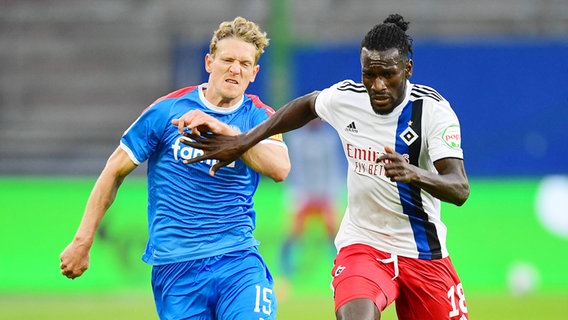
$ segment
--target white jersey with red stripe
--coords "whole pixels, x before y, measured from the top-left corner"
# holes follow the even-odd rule
[[[348,162],[348,201],[346,211],[335,241],[338,250],[350,244],[361,243],[392,254],[421,259],[437,259],[448,256],[446,245],[446,227],[440,218],[440,200],[413,185],[393,182],[386,177],[383,166],[376,162],[386,146],[392,147],[406,158],[408,162],[423,169],[436,172],[433,162],[445,158],[463,158],[459,121],[448,101],[432,88],[407,82],[405,100],[388,115],[378,115],[373,111],[368,94],[362,83],[345,80],[322,91],[316,99],[316,111],[319,117],[330,124],[337,132],[342,142],[342,147]]]

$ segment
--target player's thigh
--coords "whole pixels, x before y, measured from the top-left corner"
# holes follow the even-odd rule
[[[204,267],[211,259],[200,259],[202,260],[189,261],[152,267],[152,285],[156,307],[160,319],[192,319],[199,320],[214,319],[213,306],[216,300],[216,293],[213,286],[213,280],[207,272],[203,272]]]
[[[332,285],[334,292],[335,311],[337,311],[343,306],[351,301],[358,299],[368,299],[374,302],[378,309],[382,311],[398,297],[398,286],[397,282],[392,280],[394,277],[394,269],[392,264],[385,264],[379,261],[390,257],[389,254],[382,252],[368,246],[355,244],[341,249],[334,262],[332,273],[333,280]]]
[[[234,253],[227,255],[226,264],[222,267],[223,272],[219,285],[220,295],[217,310],[218,318],[225,320],[256,320],[261,319],[268,320],[276,318],[277,301],[274,291],[274,281],[264,261],[256,249],[256,248],[250,250]]]
[[[460,280],[449,258],[434,260],[424,260],[403,258],[399,258],[401,288],[399,297],[396,301],[397,316],[401,320],[442,320],[446,319],[457,320],[463,320],[468,319],[467,307],[463,288]]]

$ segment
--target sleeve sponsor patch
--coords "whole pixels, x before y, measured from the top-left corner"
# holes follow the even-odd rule
[[[457,125],[452,125],[445,129],[442,135],[442,140],[451,148],[460,148],[461,146],[461,138],[460,127]]]

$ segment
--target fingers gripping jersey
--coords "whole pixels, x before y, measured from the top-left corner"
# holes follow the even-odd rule
[[[346,80],[322,91],[316,99],[316,112],[324,120],[332,125],[340,137],[348,165],[348,205],[335,241],[338,250],[347,245],[357,243],[367,244],[383,251],[406,257],[426,259],[436,259],[448,256],[446,245],[446,227],[440,219],[440,201],[417,187],[408,184],[392,182],[386,177],[383,166],[375,161],[384,153],[385,146],[392,146],[412,164],[429,171],[436,172],[433,162],[446,157],[463,158],[459,122],[457,117],[446,100],[432,88],[407,82],[405,100],[388,115],[374,114],[365,87],[360,83]]]
[[[202,154],[202,150],[194,149],[180,142],[181,135],[171,121],[180,117],[191,110],[200,110],[228,124],[239,132],[245,132],[261,122],[274,112],[271,108],[263,104],[254,96],[245,95],[241,102],[230,108],[221,108],[208,103],[203,94],[203,85],[196,87],[190,87],[179,90],[159,99],[145,110],[124,134],[121,140],[121,146],[136,164],[148,161],[148,216],[149,238],[143,258],[149,264],[158,265],[203,258],[247,248],[258,244],[252,233],[255,227],[255,212],[253,208],[253,196],[259,183],[259,174],[248,167],[240,159],[221,169],[212,177],[208,173],[215,160],[208,160],[188,165],[182,161]]]

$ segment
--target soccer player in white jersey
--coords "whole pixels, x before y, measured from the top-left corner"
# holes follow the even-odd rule
[[[348,164],[348,205],[335,241],[338,252],[332,270],[336,318],[353,320],[380,319],[381,312],[395,300],[398,318],[406,320],[468,319],[467,307],[462,285],[450,259],[446,246],[446,227],[440,219],[440,201],[461,206],[469,196],[469,184],[464,167],[459,122],[448,101],[432,88],[408,82],[413,70],[412,39],[406,32],[409,23],[397,14],[392,14],[382,23],[373,27],[362,40],[360,51],[362,70],[362,83],[343,81],[319,92],[314,92],[289,102],[266,121],[252,130],[238,136],[226,137],[219,135],[196,137],[192,147],[204,149],[204,155],[190,160],[217,159],[221,161],[212,167],[211,174],[266,137],[278,133],[293,130],[318,117],[332,125],[341,139]],[[195,125],[191,116],[180,119],[184,124]]]
[[[72,241],[61,254],[61,271],[64,276],[73,279],[82,275],[89,265],[89,253],[97,229],[105,213],[113,201],[124,178],[142,162],[148,161],[148,221],[149,239],[142,259],[152,265],[152,286],[158,315],[162,319],[244,319],[248,320],[275,319],[277,306],[271,275],[257,248],[259,243],[253,236],[256,214],[253,207],[253,197],[262,173],[276,181],[283,181],[289,173],[290,165],[287,149],[279,135],[266,139],[212,177],[208,174],[214,161],[201,161],[188,166],[184,161],[202,153],[182,143],[184,129],[173,126],[171,122],[188,112],[198,119],[205,119],[216,132],[231,135],[246,131],[268,118],[275,111],[255,97],[244,92],[259,70],[258,60],[269,40],[256,24],[238,16],[232,21],[222,22],[212,37],[209,53],[205,56],[205,67],[210,76],[207,83],[178,90],[159,99],[147,108],[123,135],[119,146],[111,156],[96,183],[89,199],[80,225]],[[190,126],[189,131],[204,134],[203,128]]]

